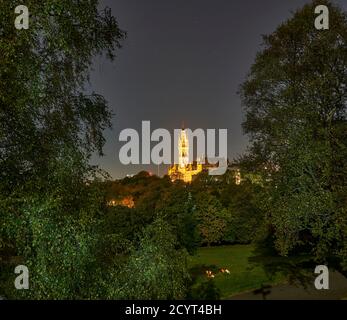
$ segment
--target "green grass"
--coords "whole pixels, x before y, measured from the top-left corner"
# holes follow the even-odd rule
[[[271,279],[267,276],[261,267],[252,265],[248,262],[248,258],[252,256],[254,248],[252,245],[235,245],[231,246],[226,246],[202,248],[199,249],[196,255],[190,258],[189,265],[191,268],[203,265],[210,266],[215,266],[218,268],[226,268],[230,271],[230,275],[218,273],[214,279],[217,286],[221,291],[221,298],[227,298],[233,295],[253,290],[259,288],[263,285],[271,284],[271,285],[285,282],[285,278],[279,274]],[[205,276],[202,271],[200,276],[204,277]]]

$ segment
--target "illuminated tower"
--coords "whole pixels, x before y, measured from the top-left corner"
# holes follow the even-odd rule
[[[189,149],[189,142],[186,129],[183,126],[178,139],[178,164],[175,164],[170,167],[168,173],[172,181],[181,180],[188,183],[192,182],[193,176],[199,174],[203,169],[202,164],[194,160],[191,164],[189,161],[189,154],[193,151]]]
[[[179,156],[179,164],[180,168],[183,168],[189,164],[189,141],[186,132],[184,128],[182,128],[179,138],[178,142]]]

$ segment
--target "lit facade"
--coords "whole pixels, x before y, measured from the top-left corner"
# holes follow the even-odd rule
[[[168,174],[172,181],[181,180],[187,183],[191,183],[194,175],[196,175],[201,172],[203,168],[202,164],[195,161],[192,163],[189,162],[189,142],[186,131],[183,127],[180,133],[178,141],[178,164],[175,164],[169,168]]]
[[[120,206],[131,208],[133,208],[135,205],[135,203],[132,196],[127,196],[122,199],[118,199],[118,200],[113,199],[107,202],[107,205],[111,207]]]

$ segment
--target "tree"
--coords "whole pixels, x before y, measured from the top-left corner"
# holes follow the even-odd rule
[[[157,213],[167,221],[171,225],[178,242],[180,248],[185,248],[191,255],[195,253],[200,243],[200,238],[197,227],[198,221],[194,200],[191,194],[187,189],[185,184],[177,183],[173,183],[166,191],[162,193],[161,199],[157,206]]]
[[[274,230],[276,247],[283,256],[299,250],[312,253],[317,261],[324,262],[331,256],[339,257],[342,266],[346,267],[347,222],[346,203],[346,158],[347,152],[346,138],[347,58],[346,52],[347,38],[347,18],[344,12],[329,1],[312,1],[296,12],[293,17],[284,23],[272,34],[264,37],[263,50],[257,56],[246,81],[240,89],[247,118],[242,126],[250,136],[252,144],[248,158],[261,173],[267,192],[264,196],[263,207],[267,213],[267,221]],[[329,30],[316,30],[314,26],[315,15],[314,8],[322,3],[329,7],[331,24]]]
[[[256,184],[252,184],[250,181],[246,180],[239,185],[232,183],[224,186],[221,195],[221,202],[228,212],[228,222],[223,240],[226,242],[237,243],[250,243],[256,239],[261,225],[263,224],[263,220],[264,214],[257,203],[259,195],[262,191],[262,188]]]
[[[26,1],[30,14],[30,26],[28,30],[16,30],[13,23],[16,1],[0,2],[0,48],[1,56],[0,79],[0,221],[1,252],[7,252],[7,263],[11,263],[13,257],[27,265],[33,276],[35,290],[24,293],[26,298],[90,298],[99,294],[90,286],[96,282],[87,277],[88,273],[98,274],[95,261],[95,251],[101,236],[98,219],[104,211],[103,197],[96,185],[89,185],[89,181],[99,174],[98,170],[89,164],[90,155],[95,151],[101,154],[104,142],[103,130],[110,125],[111,114],[104,98],[93,92],[86,92],[85,85],[95,55],[106,53],[111,60],[126,35],[119,28],[116,20],[109,9],[98,10],[99,0],[86,1],[68,0]],[[19,292],[7,293],[18,298]]]
[[[212,244],[217,244],[221,242],[225,233],[228,220],[228,215],[226,210],[220,203],[215,196],[208,194],[199,194],[196,198],[196,213],[198,221],[198,228],[203,244],[207,244],[209,246]]]
[[[171,226],[161,218],[158,218],[150,225],[146,227],[141,238],[139,247],[134,249],[131,254],[129,260],[122,271],[122,278],[116,276],[119,280],[120,286],[111,288],[111,296],[115,294],[115,298],[130,299],[180,299],[184,298],[189,277],[186,263],[187,253],[184,249],[180,250],[176,250],[177,240],[172,232]]]

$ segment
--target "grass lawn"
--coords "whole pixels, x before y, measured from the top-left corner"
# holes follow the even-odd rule
[[[233,295],[245,292],[259,288],[263,285],[272,284],[285,283],[285,277],[279,274],[272,279],[267,276],[261,267],[252,265],[248,262],[248,258],[251,257],[254,247],[251,245],[233,245],[231,246],[226,246],[202,248],[199,249],[196,255],[190,258],[189,264],[191,268],[203,265],[208,266],[215,266],[218,268],[226,268],[230,271],[229,275],[220,273],[216,274],[214,280],[217,286],[221,291],[222,298],[227,298]],[[202,277],[206,276],[201,272]]]

